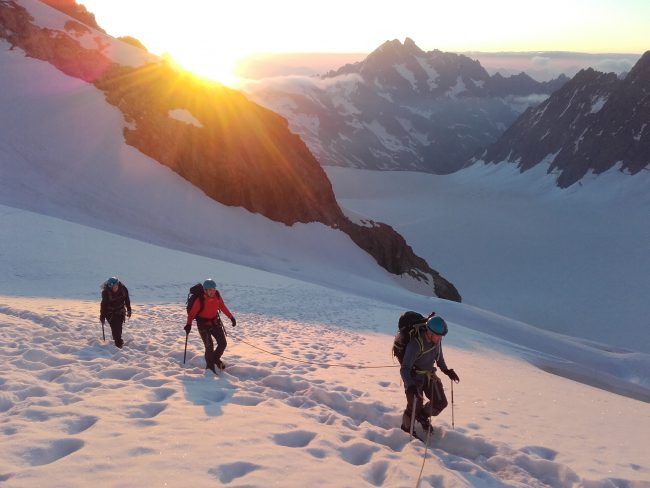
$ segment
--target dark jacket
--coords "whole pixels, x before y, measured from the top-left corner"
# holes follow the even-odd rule
[[[128,289],[120,282],[118,285],[118,290],[114,293],[111,288],[105,288],[102,292],[102,299],[100,309],[100,320],[115,315],[125,315],[126,310],[131,314],[131,307]]]
[[[421,386],[424,381],[424,375],[415,373],[418,371],[427,372],[436,370],[435,363],[444,372],[448,370],[442,351],[442,341],[436,344],[432,342],[427,341],[426,335],[423,331],[419,336],[411,339],[405,350],[400,370],[400,374],[405,388],[415,385]]]

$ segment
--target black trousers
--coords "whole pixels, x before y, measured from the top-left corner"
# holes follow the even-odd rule
[[[214,369],[215,364],[221,357],[227,346],[227,340],[223,326],[220,320],[216,319],[213,321],[207,321],[199,319],[197,322],[200,335],[205,347],[205,352],[206,368]],[[213,337],[216,341],[216,349],[214,346]]]
[[[125,315],[123,314],[115,313],[106,317],[109,323],[111,330],[112,337],[117,347],[122,347],[123,344],[122,335],[123,324],[125,320]]]
[[[424,406],[422,397],[417,397],[416,402],[415,416],[417,421],[424,422],[428,422],[429,417],[439,415],[448,405],[448,401],[444,392],[442,381],[433,373],[430,375],[422,375],[424,378],[424,382],[418,385],[418,389],[429,400]],[[407,404],[403,416],[403,425],[410,428],[411,416],[413,409],[413,405],[414,397],[406,395],[407,399]]]

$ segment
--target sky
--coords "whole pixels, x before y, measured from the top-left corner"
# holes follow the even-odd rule
[[[226,2],[213,0],[186,0],[181,10],[175,0],[141,0],[134,2],[123,0],[84,0],[84,5],[95,14],[99,24],[113,36],[131,35],[139,39],[155,54],[169,53],[184,66],[201,74],[229,82],[238,60],[259,53],[331,52],[344,53],[369,53],[387,40],[411,38],[424,50],[463,51],[570,51],[594,53],[642,53],[650,47],[647,27],[650,23],[650,3],[644,0],[580,0],[573,2],[550,0],[543,3],[511,0],[452,2],[409,0],[394,2],[332,0],[322,5],[291,0]]]
[[[650,478],[646,433],[650,427],[650,355],[550,332],[474,306],[435,299],[406,291],[340,232],[318,224],[286,226],[240,209],[218,204],[177,175],[124,143],[123,118],[98,89],[0,42],[0,104],[11,117],[0,118],[0,316],[0,434],[2,438],[0,481],[3,487],[87,487],[90,478],[105,486],[269,486],[269,480],[281,480],[287,486],[414,487],[422,470],[422,487],[579,486],[649,488]],[[444,340],[446,362],[461,376],[453,391],[454,403],[435,420],[436,431],[427,448],[398,429],[404,404],[403,387],[389,351],[399,315],[405,310],[436,311],[448,320],[450,332]],[[194,328],[188,339],[187,358],[184,362],[185,292],[208,273],[215,279],[228,306],[237,318],[224,359],[229,368],[218,377],[206,371],[201,344]],[[102,336],[98,319],[100,283],[115,274],[129,287],[134,314],[125,326],[125,348],[120,350]],[[212,217],[230,232],[209,229],[202,239],[186,239],[204,228],[203,219],[186,219],[188,214]],[[639,321],[624,334],[647,334],[647,325]],[[485,259],[483,246],[475,246],[475,257]],[[451,383],[443,379],[450,401]]]

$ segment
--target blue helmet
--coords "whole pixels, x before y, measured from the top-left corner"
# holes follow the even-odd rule
[[[117,277],[110,277],[106,282],[106,286],[110,288],[117,284],[119,281]]]
[[[203,283],[203,288],[206,289],[216,289],[216,283],[213,279],[209,278],[210,279],[206,279]]]
[[[446,335],[448,331],[447,323],[443,319],[438,316],[435,316],[430,318],[427,322],[427,326],[430,331],[437,335],[442,336]]]

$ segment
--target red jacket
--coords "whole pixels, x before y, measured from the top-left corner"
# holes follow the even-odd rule
[[[191,325],[192,322],[196,317],[209,320],[213,319],[217,316],[217,312],[221,311],[232,320],[233,316],[226,306],[222,298],[218,295],[212,298],[205,294],[203,295],[203,308],[199,315],[199,310],[201,306],[201,299],[196,299],[193,304],[192,307],[188,313],[187,325]]]

